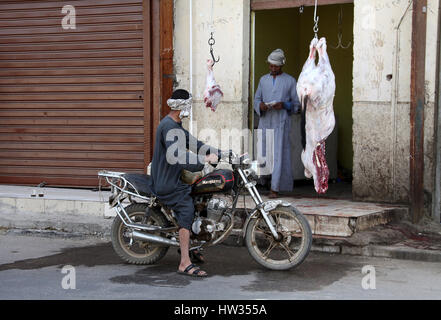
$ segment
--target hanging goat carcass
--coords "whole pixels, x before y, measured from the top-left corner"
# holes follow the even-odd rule
[[[214,77],[213,68],[213,60],[209,59],[207,61],[207,70],[206,87],[204,93],[204,102],[207,108],[211,108],[212,112],[216,111],[217,106],[223,96],[223,92],[221,91],[220,87],[216,82]]]
[[[328,188],[329,171],[325,156],[325,141],[332,132],[335,126],[335,118],[333,108],[333,103],[335,92],[335,77],[330,64],[329,58],[326,51],[327,47],[325,38],[319,39],[315,38],[311,41],[310,48],[310,53],[308,58],[304,65],[297,84],[297,93],[302,105],[302,122],[301,127],[303,152],[301,158],[305,168],[305,176],[309,178],[313,177],[315,189],[319,194],[325,194]],[[316,55],[318,51],[319,60],[316,65]]]

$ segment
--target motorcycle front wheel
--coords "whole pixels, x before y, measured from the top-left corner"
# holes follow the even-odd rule
[[[111,238],[113,247],[118,256],[128,263],[132,264],[145,265],[153,264],[163,258],[170,247],[138,240],[131,241],[129,228],[125,225],[117,215],[113,222],[111,232]],[[167,227],[168,224],[165,218],[162,214],[151,209],[149,216],[146,218],[146,211],[148,208],[146,204],[132,204],[125,208],[128,215],[134,223],[138,223],[156,226]],[[158,231],[157,235],[161,235]]]
[[[309,253],[312,242],[312,233],[307,219],[294,207],[278,207],[267,214],[273,222],[274,227],[279,235],[278,239],[274,238],[267,224],[262,215],[260,215],[256,218],[251,220],[247,228],[245,237],[246,245],[250,254],[258,263],[267,268],[273,270],[287,270],[296,267],[302,263]]]

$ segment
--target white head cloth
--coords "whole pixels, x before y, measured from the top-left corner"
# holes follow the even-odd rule
[[[180,115],[180,118],[188,117],[190,114],[190,112],[192,104],[192,97],[190,93],[190,97],[187,99],[169,99],[167,100],[167,104],[171,109],[172,110],[177,110],[181,111],[179,117]]]
[[[268,62],[271,64],[278,66],[283,66],[286,62],[284,52],[282,49],[275,49],[268,57]]]

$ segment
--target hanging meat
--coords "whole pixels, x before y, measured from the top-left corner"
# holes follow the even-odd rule
[[[308,58],[304,65],[297,84],[297,93],[302,105],[302,122],[301,127],[303,152],[301,158],[305,168],[305,176],[309,178],[313,177],[316,192],[323,195],[328,189],[329,171],[325,156],[325,141],[332,132],[335,126],[335,118],[333,108],[333,103],[335,92],[335,77],[330,64],[329,58],[326,51],[327,47],[325,38],[319,39],[315,38],[311,41],[310,48],[310,53]],[[316,55],[318,53],[320,59],[316,65]]]
[[[209,59],[207,61],[207,69],[206,88],[204,92],[204,102],[207,108],[211,108],[214,113],[220,101],[223,96],[223,92],[221,91],[220,87],[216,82],[214,77],[213,68],[213,60]]]

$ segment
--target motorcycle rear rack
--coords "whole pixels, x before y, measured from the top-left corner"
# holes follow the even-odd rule
[[[152,231],[163,230],[159,227],[156,227],[140,224],[135,223],[131,220],[124,207],[122,203],[125,199],[129,198],[129,201],[132,202],[131,196],[132,197],[138,198],[147,202],[151,206],[154,202],[156,198],[154,197],[148,197],[141,195],[133,185],[122,175],[126,174],[122,172],[102,171],[98,171],[98,175],[100,178],[105,178],[108,184],[110,185],[112,194],[109,199],[109,204],[115,211],[121,220],[127,227],[148,231]],[[100,180],[100,190],[101,188],[101,179]],[[133,191],[129,190],[129,186]]]
[[[111,192],[113,196],[113,201],[109,201],[109,203],[113,208],[116,204],[116,201],[119,196],[120,199],[124,199],[127,197],[131,196],[139,198],[152,204],[156,198],[154,197],[148,197],[140,194],[137,190],[135,186],[127,180],[124,176],[126,173],[122,172],[104,171],[99,171],[97,176],[105,178],[107,182],[111,187]],[[100,185],[101,188],[101,182]]]

